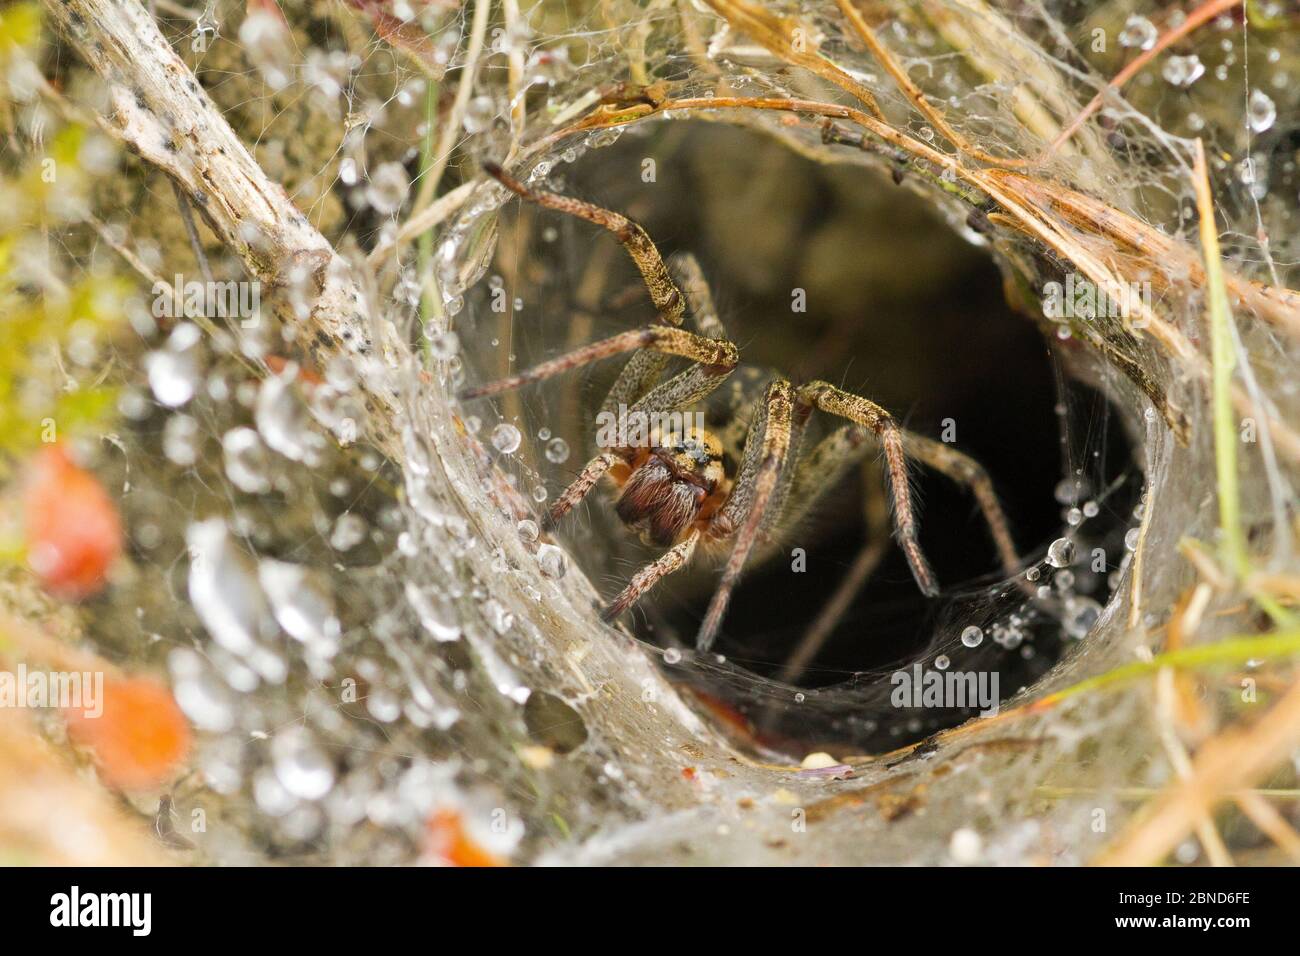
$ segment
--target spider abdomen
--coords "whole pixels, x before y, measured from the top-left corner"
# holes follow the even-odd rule
[[[697,518],[710,492],[705,486],[678,476],[662,457],[652,454],[628,476],[616,506],[616,513],[628,527],[641,533],[649,543],[665,547],[676,543],[690,528]]]

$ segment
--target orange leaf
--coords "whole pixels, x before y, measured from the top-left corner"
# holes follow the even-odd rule
[[[460,814],[457,810],[443,807],[435,811],[428,821],[428,849],[431,854],[451,866],[464,867],[497,867],[506,865],[498,857],[482,847],[466,833]]]
[[[145,789],[164,783],[184,760],[190,750],[191,736],[188,724],[168,689],[148,677],[107,680],[104,689],[103,713],[97,717],[86,716],[81,710],[67,710],[69,736],[76,742],[92,748],[107,783],[123,789]]]
[[[25,519],[28,562],[45,587],[60,599],[75,600],[91,596],[103,588],[108,570],[122,551],[122,525],[115,505],[96,477],[72,462],[64,448],[57,444],[46,447],[36,455],[31,465],[25,489]]]

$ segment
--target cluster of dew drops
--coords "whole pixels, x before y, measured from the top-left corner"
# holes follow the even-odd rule
[[[1056,614],[1065,637],[1077,641],[1087,636],[1103,615],[1103,604],[1092,596],[1100,591],[1111,593],[1119,584],[1138,546],[1140,527],[1134,524],[1124,535],[1124,552],[1118,563],[1113,565],[1102,547],[1080,547],[1087,521],[1101,514],[1101,504],[1089,494],[1087,480],[1078,474],[1060,480],[1055,490],[1056,501],[1062,506],[1062,517],[1068,530],[1049,544],[1042,561],[1034,563],[1022,572],[1025,587],[1041,605],[1060,609]],[[971,651],[980,647],[987,638],[1007,651],[1017,651],[1026,659],[1034,655],[1031,624],[1033,612],[1023,607],[990,625],[966,624],[959,633],[960,646]],[[946,670],[954,663],[949,653],[941,653],[934,658],[935,669]],[[1140,523],[1146,506],[1141,502],[1133,509],[1132,521]],[[1098,571],[1098,564],[1107,570]]]
[[[1284,91],[1295,81],[1284,70],[1272,70],[1261,85],[1254,85],[1246,96],[1244,124],[1252,134],[1263,134],[1273,127],[1278,117],[1277,105],[1265,86]],[[1193,52],[1187,54],[1169,53],[1163,57],[1160,75],[1166,84],[1180,90],[1189,90],[1207,74],[1207,67],[1198,54]],[[1212,74],[1220,83],[1229,79],[1233,68],[1239,61],[1237,49],[1239,37],[1231,35],[1241,29],[1230,15],[1224,14],[1214,22],[1213,28],[1224,34],[1218,43],[1223,55]],[[1147,51],[1154,48],[1160,36],[1155,24],[1145,16],[1136,14],[1129,17],[1118,37],[1121,46],[1136,51]],[[1256,199],[1262,199],[1267,192],[1267,183],[1262,181],[1260,171],[1265,167],[1259,157],[1248,156],[1241,160],[1236,169],[1239,180],[1250,189]],[[1261,0],[1255,12],[1266,21],[1283,18],[1285,0]],[[1205,119],[1195,112],[1190,112],[1184,120],[1192,135],[1205,128]],[[1177,28],[1187,15],[1175,9],[1168,18],[1167,29]],[[1281,51],[1270,47],[1264,57],[1270,66],[1281,62]]]

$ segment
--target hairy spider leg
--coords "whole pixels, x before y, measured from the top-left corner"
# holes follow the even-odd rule
[[[741,469],[731,494],[710,527],[716,537],[724,537],[734,531],[736,538],[717,588],[707,610],[696,639],[697,651],[707,651],[715,640],[732,593],[739,579],[745,563],[757,540],[766,511],[776,494],[783,466],[792,446],[793,388],[785,379],[777,379],[768,385],[758,417],[747,436]]]

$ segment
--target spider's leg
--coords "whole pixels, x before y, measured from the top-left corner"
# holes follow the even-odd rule
[[[725,328],[717,312],[708,286],[699,263],[692,253],[680,253],[672,257],[672,268],[678,278],[681,289],[690,307],[690,314],[698,332],[707,338],[716,339],[723,339],[727,337]]]
[[[664,553],[660,557],[637,572],[622,591],[600,614],[606,622],[612,621],[633,605],[663,578],[685,566],[691,560],[700,537],[699,530],[692,530],[687,537]]]
[[[887,552],[889,543],[889,505],[881,474],[877,468],[863,467],[862,472],[864,483],[864,512],[866,524],[866,539],[835,591],[824,605],[784,664],[778,679],[789,684],[797,680],[815,657]],[[792,487],[791,501],[799,500],[800,481],[797,477]],[[853,448],[854,457],[862,457],[859,448]]]
[[[542,530],[549,531],[573,508],[582,501],[609,469],[621,459],[612,452],[602,452],[587,463],[579,474],[553,503],[542,522]]]
[[[856,424],[850,424],[837,429],[822,439],[811,451],[800,457],[791,470],[786,506],[781,510],[780,517],[761,556],[762,561],[772,556],[771,552],[796,529],[824,494],[838,485],[852,467],[858,464],[877,447],[868,430]]]
[[[602,405],[602,412],[617,413],[621,407],[642,410],[669,411],[681,408],[702,398],[719,385],[725,374],[712,382],[712,387],[691,398],[689,388],[680,387],[652,396],[651,391],[659,381],[670,359],[666,354],[643,350],[629,360],[608,393]],[[672,266],[681,283],[693,325],[698,333],[708,339],[726,340],[726,331],[714,308],[712,298],[694,255],[686,253],[673,257]]]
[[[624,247],[640,272],[653,302],[665,322],[674,326],[681,325],[684,306],[682,296],[657,249],[643,227],[619,213],[570,197],[532,188],[521,183],[495,163],[485,163],[483,169],[510,191],[535,204],[589,221],[611,232]]]
[[[985,469],[975,460],[944,443],[905,431],[903,435],[904,449],[907,455],[929,465],[952,480],[969,488],[981,511],[997,549],[1004,572],[1009,575],[1015,575],[1020,565],[1020,559],[1004,513]]]
[[[734,369],[738,361],[737,348],[729,341],[708,339],[674,326],[653,325],[640,329],[630,330],[577,349],[525,371],[487,384],[463,390],[459,396],[462,401],[494,395],[546,379],[589,363],[640,349],[686,358],[721,371]]]
[[[778,541],[797,525],[825,491],[837,484],[849,468],[879,447],[869,432],[857,425],[850,425],[827,436],[806,456],[800,460],[791,483],[790,505],[782,515],[781,524],[772,537]],[[905,430],[901,430],[905,454],[933,468],[957,483],[969,488],[979,507],[1006,573],[1014,574],[1019,567],[1020,561],[1006,518],[986,471],[976,460],[948,445]]]
[[[733,591],[749,555],[757,541],[764,516],[776,495],[784,463],[793,445],[792,434],[797,427],[793,420],[793,390],[789,382],[779,379],[768,386],[759,415],[747,437],[740,473],[729,498],[714,519],[713,527],[719,536],[735,532],[736,538],[723,573],[697,636],[697,649],[704,652],[712,645]]]
[[[907,559],[919,588],[927,596],[938,596],[939,588],[921,550],[917,537],[917,526],[909,488],[902,430],[887,410],[865,398],[851,394],[823,381],[813,381],[799,388],[797,400],[805,408],[815,408],[844,418],[870,429],[875,435],[883,450],[894,508],[894,520],[897,539]]]

